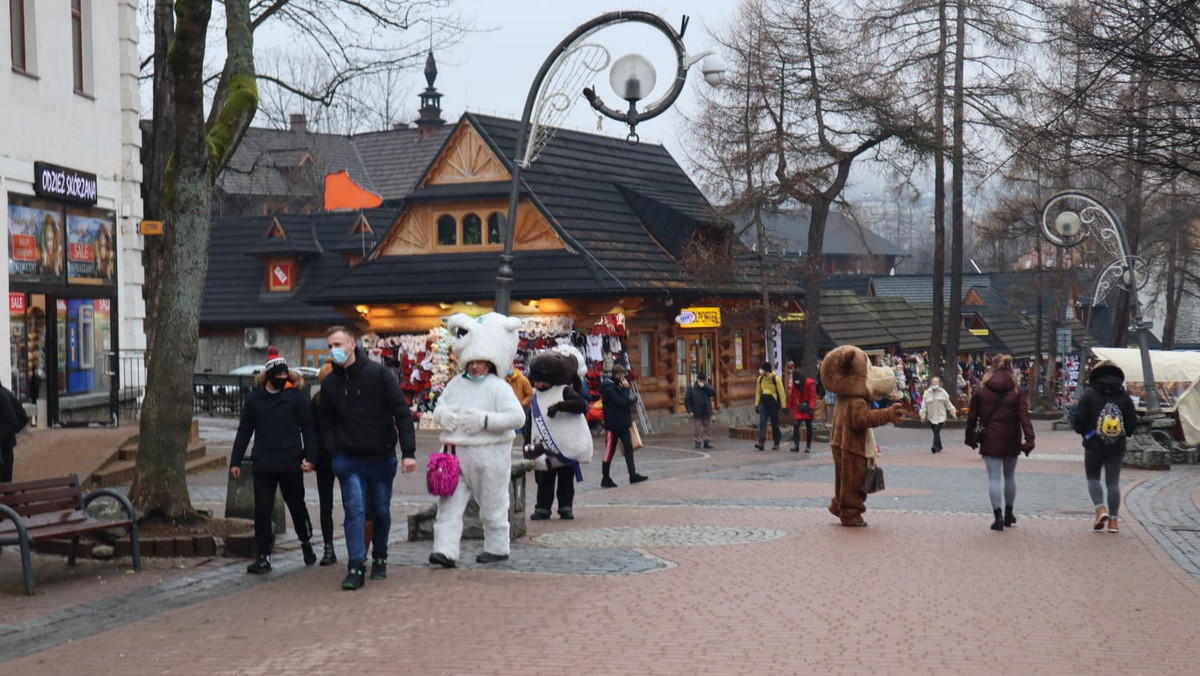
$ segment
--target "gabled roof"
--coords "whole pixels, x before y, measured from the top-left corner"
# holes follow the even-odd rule
[[[373,182],[372,190],[381,195],[387,204],[395,204],[410,192],[427,169],[453,131],[455,125],[445,125],[431,130],[424,136],[419,129],[398,129],[354,135],[351,140],[361,162]]]
[[[295,216],[283,214],[271,218],[259,241],[244,251],[248,255],[260,257],[267,256],[293,256],[302,258],[322,253],[321,246],[317,239],[311,219],[303,216]]]
[[[831,211],[827,218],[823,249],[824,255],[851,255],[904,256],[908,254],[901,247],[848,219],[836,211]],[[811,215],[807,210],[797,211],[763,211],[762,220],[769,237],[775,243],[772,248],[781,248],[786,251],[802,253],[808,249],[808,235]],[[737,222],[743,224],[750,221],[749,215],[736,218]]]
[[[228,165],[217,177],[216,187],[225,194],[318,197],[323,193],[323,174],[346,169],[356,183],[378,193],[350,138],[339,135],[252,127],[247,129]],[[297,178],[297,171],[305,172],[302,179]]]
[[[929,350],[931,334],[930,324],[921,321],[921,317],[905,299],[897,297],[860,297],[859,301],[875,320],[888,329],[898,339],[901,349],[906,352]]]
[[[347,269],[348,263],[344,257],[328,253],[306,259],[297,268],[297,287],[291,292],[266,292],[264,262],[245,254],[261,242],[274,217],[259,216],[213,219],[209,251],[210,266],[205,286],[200,314],[201,324],[207,326],[251,326],[263,324],[327,324],[345,321],[345,317],[331,308],[307,303],[307,296],[330,282]],[[278,215],[290,238],[294,232],[308,233],[314,245],[323,248],[328,244],[344,241],[359,216],[359,212],[334,212],[306,215]],[[376,229],[384,229],[399,213],[393,209],[365,210],[364,215]]]
[[[824,339],[820,349],[825,350],[844,344],[850,344],[865,349],[899,347],[900,339],[868,311],[861,298],[850,291],[821,291],[820,296],[820,326]]]
[[[872,278],[876,296],[896,296],[903,297],[914,303],[933,303],[933,286],[932,275],[926,274],[903,275],[877,276]],[[964,295],[970,287],[988,288],[991,280],[987,274],[964,274],[962,285]],[[950,275],[944,277],[943,297],[945,304],[950,302]]]

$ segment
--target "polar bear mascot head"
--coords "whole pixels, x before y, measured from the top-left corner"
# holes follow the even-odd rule
[[[457,313],[446,319],[446,327],[456,339],[452,348],[460,365],[464,365],[472,361],[481,360],[492,363],[496,375],[507,374],[511,369],[519,341],[519,333],[522,323],[519,318],[506,316],[494,312],[490,312],[474,318],[462,313]]]

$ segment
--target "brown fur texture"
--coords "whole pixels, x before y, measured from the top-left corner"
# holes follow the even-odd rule
[[[289,378],[288,382],[292,388],[303,390],[306,385],[304,378],[298,371],[292,370],[288,371]],[[255,385],[260,388],[265,387],[267,377],[265,371],[260,371],[255,376]]]
[[[866,494],[860,490],[868,468],[868,430],[890,423],[899,423],[903,417],[901,405],[897,403],[885,409],[872,410],[869,402],[883,397],[896,388],[895,374],[889,369],[870,366],[867,354],[855,346],[839,346],[825,356],[821,363],[821,379],[826,389],[837,395],[830,440],[835,467],[834,496],[829,505],[829,511],[840,519],[843,526],[865,525],[862,515],[865,511]]]

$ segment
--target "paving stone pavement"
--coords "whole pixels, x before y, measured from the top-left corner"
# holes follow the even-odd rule
[[[103,595],[87,579],[39,581],[39,595],[30,601],[0,586],[0,669],[5,674],[66,674],[83,670],[140,674],[343,674],[367,672],[438,674],[962,674],[966,673],[1099,674],[1192,674],[1200,652],[1191,635],[1200,618],[1197,540],[1200,472],[1186,467],[1163,473],[1124,471],[1127,513],[1121,535],[1093,534],[1077,436],[1038,427],[1039,448],[1018,466],[1017,528],[991,532],[985,469],[964,447],[930,455],[926,430],[887,429],[882,435],[889,489],[868,499],[868,529],[843,529],[825,510],[833,474],[825,443],[813,454],[755,453],[750,442],[720,440],[712,453],[693,453],[686,433],[651,437],[638,467],[652,478],[642,485],[600,489],[595,466],[576,495],[576,520],[530,522],[529,537],[514,542],[510,561],[482,566],[473,562],[481,543],[465,541],[459,570],[428,566],[429,543],[403,543],[402,516],[428,503],[416,475],[397,477],[389,578],[352,593],[337,588],[345,568],[303,567],[292,536],[286,536],[271,576],[249,577],[240,561],[114,579],[115,594]],[[194,481],[193,500],[215,505],[224,501],[223,474]],[[0,580],[15,576],[11,555],[0,556]],[[35,567],[62,567],[61,558],[39,557]]]

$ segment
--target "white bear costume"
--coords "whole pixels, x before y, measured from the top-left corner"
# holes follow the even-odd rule
[[[432,551],[454,562],[459,558],[464,512],[471,496],[478,502],[484,534],[484,552],[506,558],[510,552],[509,529],[509,487],[511,475],[513,430],[522,426],[525,420],[524,410],[509,384],[499,374],[509,373],[519,340],[520,320],[491,312],[476,318],[459,313],[447,318],[447,329],[459,338],[452,347],[461,366],[478,359],[490,362],[496,370],[477,382],[462,374],[452,378],[438,399],[432,418],[443,429],[439,441],[454,448],[460,465],[460,480],[454,494],[439,498]]]
[[[563,394],[569,383],[555,384],[543,391],[535,390],[534,397],[542,413],[543,421],[558,450],[564,457],[582,464],[590,463],[593,455],[593,441],[585,416],[581,415],[560,415],[552,417],[547,414],[551,407],[563,401]],[[577,365],[576,374],[580,380],[587,376],[587,367],[582,354],[572,346],[564,345],[552,349],[551,351],[573,358]],[[537,456],[534,461],[537,469],[543,471],[564,466],[554,453]],[[531,445],[536,446],[543,443],[542,434],[537,425],[531,425]]]

